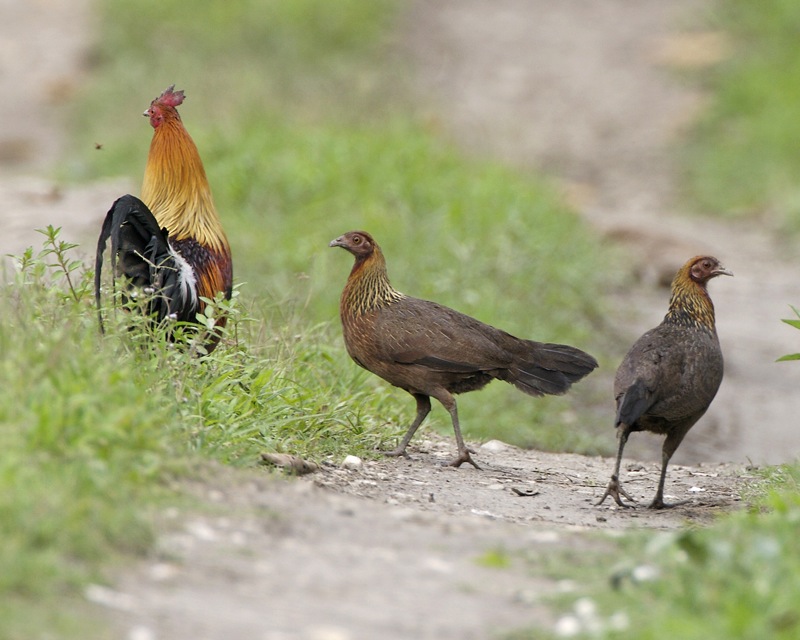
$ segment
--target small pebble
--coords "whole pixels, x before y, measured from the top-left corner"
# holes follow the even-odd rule
[[[362,459],[357,456],[351,455],[347,455],[342,464],[343,468],[351,470],[361,470],[363,467],[363,463]]]
[[[175,565],[167,563],[155,563],[148,569],[149,576],[153,581],[162,582],[171,579],[176,576],[179,572],[178,568]]]
[[[154,631],[148,627],[139,625],[132,628],[128,631],[127,638],[126,640],[156,640],[157,637]]]
[[[480,446],[481,450],[493,452],[502,452],[507,450],[511,448],[511,445],[495,439],[496,440],[491,440]]]
[[[84,595],[87,600],[95,604],[120,611],[130,611],[134,610],[136,604],[134,599],[131,595],[121,592],[115,590],[105,586],[96,584],[90,584],[85,588]]]

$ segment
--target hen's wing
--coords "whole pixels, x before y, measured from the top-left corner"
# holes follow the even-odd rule
[[[396,363],[421,365],[436,371],[463,373],[491,370],[508,366],[513,358],[498,342],[497,335],[504,333],[462,313],[433,302],[407,297],[382,310],[376,319],[375,331],[378,342],[378,351],[382,358]]]

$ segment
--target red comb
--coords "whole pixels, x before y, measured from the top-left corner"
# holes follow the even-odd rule
[[[153,101],[154,103],[175,108],[185,100],[184,90],[174,91],[174,84],[163,91],[161,95]]]

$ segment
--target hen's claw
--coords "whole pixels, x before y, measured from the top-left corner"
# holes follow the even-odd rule
[[[611,496],[618,506],[629,508],[633,507],[633,505],[627,504],[622,501],[620,494],[629,500],[635,503],[636,501],[622,488],[616,475],[612,475],[606,490],[601,499],[597,502],[595,506],[601,506],[607,497]],[[651,504],[651,508],[663,508],[661,507],[656,507]]]
[[[383,452],[384,455],[388,457],[403,457],[410,460],[411,458],[410,456],[404,448],[399,448],[389,451]]]
[[[460,467],[460,465],[464,463],[468,463],[475,467],[476,469],[481,470],[481,467],[471,458],[469,449],[467,449],[462,452],[455,458],[446,464],[445,466]]]

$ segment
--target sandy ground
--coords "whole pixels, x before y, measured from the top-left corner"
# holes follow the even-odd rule
[[[304,479],[282,480],[259,469],[243,472],[221,469],[208,482],[189,487],[208,507],[192,515],[171,508],[160,514],[160,542],[151,558],[121,573],[112,586],[88,589],[120,637],[132,640],[237,638],[319,640],[382,638],[486,638],[501,630],[550,625],[555,621],[542,600],[557,591],[576,592],[580,587],[567,579],[547,577],[533,567],[550,567],[560,553],[601,554],[607,537],[629,528],[675,529],[689,522],[707,523],[716,513],[739,506],[738,492],[752,481],[744,463],[794,460],[800,450],[798,368],[772,362],[796,343],[795,334],[778,321],[797,300],[791,268],[798,253],[751,224],[684,217],[675,207],[669,145],[703,100],[673,79],[671,65],[714,58],[714,35],[675,35],[702,3],[698,0],[592,1],[444,0],[416,3],[400,39],[415,65],[420,96],[453,138],[475,153],[495,155],[521,166],[542,168],[558,179],[587,220],[631,251],[631,290],[615,294],[622,325],[630,328],[631,340],[663,317],[668,294],[656,284],[694,252],[711,251],[736,273],[736,278],[711,285],[727,365],[726,380],[710,412],[686,439],[668,476],[667,494],[690,503],[666,512],[595,506],[610,472],[610,459],[522,451],[493,442],[476,449],[484,470],[442,468],[440,463],[453,453],[452,439],[419,434],[409,460],[381,459],[355,471],[332,466]],[[117,183],[64,188],[44,177],[64,151],[64,109],[82,77],[92,23],[87,0],[1,0],[0,95],[14,96],[0,121],[0,253],[18,252],[38,239],[33,229],[48,224],[63,225],[65,238],[91,242],[103,213],[115,196],[131,188],[140,168]],[[622,480],[637,500],[647,504],[656,488],[658,439],[633,436],[630,451],[645,461],[627,463]],[[476,560],[497,549],[510,554],[511,564],[502,570],[485,566]]]
[[[622,510],[612,505],[594,506],[604,490],[609,461],[575,455],[523,451],[493,440],[476,450],[484,470],[442,468],[453,453],[452,439],[433,438],[413,447],[412,460],[386,459],[367,463],[359,471],[327,466],[315,475],[288,482],[260,474],[232,476],[225,471],[192,489],[209,504],[210,513],[190,516],[174,511],[164,513],[163,533],[155,557],[120,576],[112,591],[101,591],[100,601],[116,611],[116,624],[131,640],[257,638],[266,640],[485,639],[503,631],[553,626],[557,620],[545,603],[554,593],[580,594],[581,584],[558,574],[559,554],[590,556],[602,552],[620,530],[644,527],[668,532],[689,523],[707,524],[717,513],[739,507],[739,492],[754,480],[738,465],[677,466],[671,469],[667,494],[691,503],[662,513],[642,508]],[[659,466],[631,464],[624,475],[627,491],[645,505],[653,496]],[[508,566],[498,570],[480,562],[494,552],[509,558]]]

